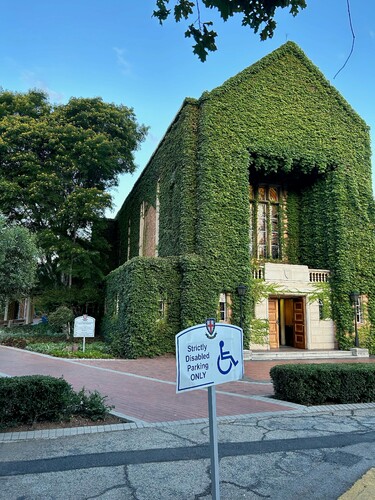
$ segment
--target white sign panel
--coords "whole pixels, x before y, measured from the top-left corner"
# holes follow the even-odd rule
[[[75,318],[74,323],[74,337],[94,337],[95,333],[95,318],[91,317],[87,315],[84,315],[79,317]]]
[[[210,319],[204,324],[191,327],[181,332],[176,335],[176,354],[177,376],[176,392],[181,392],[238,380],[243,377],[243,331],[240,327],[222,323],[215,323],[214,319]]]

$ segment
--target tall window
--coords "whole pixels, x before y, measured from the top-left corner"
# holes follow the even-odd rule
[[[362,323],[364,322],[363,315],[363,297],[361,296],[359,296],[355,305],[355,311],[357,319],[357,323]]]
[[[220,294],[219,303],[219,317],[221,322],[223,322],[227,321],[227,301],[225,292]]]
[[[140,206],[140,217],[139,238],[139,256],[143,256],[144,254],[144,239],[145,219],[146,207],[146,203],[143,201]]]
[[[220,293],[219,300],[218,313],[218,317],[220,322],[229,323],[231,322],[232,312],[232,303],[231,294],[229,293]]]
[[[160,295],[158,303],[158,319],[161,320],[162,320],[166,319],[167,315],[167,300],[165,296],[161,295]]]
[[[324,319],[324,305],[323,300],[319,298],[318,300],[319,310],[319,319],[322,320]]]
[[[115,305],[115,316],[118,316],[119,312],[119,295],[117,292],[116,296]]]
[[[157,217],[158,217],[157,210],[154,206],[144,201],[141,203],[140,210],[139,242],[139,256],[143,256],[152,257],[156,256],[156,246],[157,242],[156,238]]]
[[[158,254],[159,236],[159,225],[160,205],[160,180],[157,181],[156,194],[156,211],[155,232],[155,255],[157,258]]]
[[[280,195],[279,188],[275,186],[259,185],[257,186],[250,186],[249,192],[250,200],[250,251],[253,256],[260,259],[281,259],[280,238]]]
[[[128,226],[127,243],[127,260],[131,259],[130,258],[131,239],[131,219],[129,219],[128,222]]]

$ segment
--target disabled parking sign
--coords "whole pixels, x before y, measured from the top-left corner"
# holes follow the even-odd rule
[[[243,334],[242,329],[236,326],[223,323],[216,323],[214,319],[208,319],[205,324],[197,325],[184,330],[176,335],[176,354],[177,376],[176,393],[220,384],[241,379],[243,375]]]

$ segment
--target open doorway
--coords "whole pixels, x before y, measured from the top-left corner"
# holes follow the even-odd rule
[[[270,297],[269,300],[269,327],[270,349],[276,349],[281,346],[305,349],[306,345],[305,326],[305,306],[303,297],[297,297],[275,298]]]

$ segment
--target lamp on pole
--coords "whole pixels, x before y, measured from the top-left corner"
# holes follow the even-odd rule
[[[238,285],[237,288],[237,293],[239,297],[240,301],[240,327],[242,330],[243,326],[243,299],[247,291],[247,287],[244,285]]]
[[[354,307],[354,315],[355,335],[355,347],[359,347],[358,327],[357,322],[357,313],[358,301],[360,294],[359,292],[355,291],[354,291],[350,293],[350,299]]]

